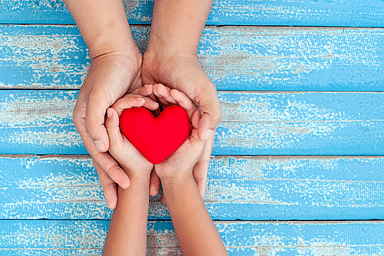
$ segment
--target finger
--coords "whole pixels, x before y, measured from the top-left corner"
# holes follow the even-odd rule
[[[159,108],[159,104],[155,101],[148,97],[143,97],[145,101],[143,107],[144,107],[151,110],[155,110],[155,109]]]
[[[132,94],[138,94],[144,96],[148,96],[152,94],[153,94],[153,85],[151,84],[146,84],[148,85],[144,85],[144,86],[133,91]]]
[[[205,141],[209,139],[212,135],[216,127],[214,126],[216,122],[217,121],[211,121],[217,117],[213,117],[211,114],[207,113],[203,113],[203,114],[199,121],[198,127],[198,131],[200,139]]]
[[[119,117],[125,109],[135,107],[145,107],[152,110],[158,108],[158,103],[154,101],[147,97],[144,97],[140,95],[132,95],[130,94],[119,100],[112,106],[116,111]]]
[[[199,92],[196,99],[200,106],[203,113],[202,119],[200,120],[199,129],[198,127],[199,133],[199,137],[203,140],[207,140],[212,132],[212,131],[216,129],[222,118],[222,112],[216,89],[214,85],[209,86],[205,84],[203,86],[199,86],[205,88]]]
[[[154,110],[158,108],[159,106],[160,105],[156,102],[156,98],[153,92],[153,85],[151,84],[147,84],[149,85],[144,85],[144,86],[132,92],[132,95],[140,95],[145,97],[142,97],[146,100],[145,104],[143,106],[149,109]]]
[[[98,164],[114,182],[118,183],[123,189],[127,189],[130,185],[130,181],[128,176],[127,175],[120,167],[113,157],[108,153],[101,153],[101,152],[93,156],[94,159]]]
[[[214,136],[211,136],[206,142],[202,155],[198,162],[195,165],[193,171],[194,178],[202,198],[204,197],[206,185],[208,169],[209,167],[209,163],[211,156],[213,145],[214,140]]]
[[[177,104],[176,100],[171,96],[171,89],[169,87],[165,86],[162,84],[156,84],[156,89],[159,95],[160,95],[166,100],[170,103],[173,104]]]
[[[125,173],[119,166],[112,156],[110,156],[109,153],[100,152],[96,147],[92,139],[85,130],[85,126],[80,124],[78,127],[78,131],[86,148],[93,159],[97,163],[101,170],[105,172],[114,182],[119,184],[122,188],[128,188],[130,184],[129,178]],[[83,118],[79,121],[84,120]],[[109,138],[108,141],[109,143]]]
[[[156,97],[154,93],[154,85],[150,84],[146,85],[144,85],[144,88],[148,88],[145,90],[148,90],[141,95],[146,96],[153,100],[155,102],[157,101]],[[150,94],[146,93],[148,92],[151,91],[151,93]]]
[[[172,97],[170,93],[171,89],[161,84],[158,84],[154,85],[154,93],[160,102],[165,106],[172,104],[177,104],[177,103]]]
[[[114,145],[110,144],[110,152],[112,152],[111,149],[117,147],[118,149],[123,142],[123,138],[120,131],[119,124],[119,119],[116,110],[112,108],[108,108],[107,111],[107,118],[105,124],[106,129],[109,136],[110,142],[112,142],[112,140]]]
[[[187,112],[190,119],[191,118],[196,109],[196,107],[192,101],[188,96],[181,92],[175,89],[172,89],[170,93],[172,98],[177,102],[177,104],[184,108]]]
[[[104,125],[106,109],[109,107],[104,99],[106,97],[100,93],[91,93],[86,107],[85,126],[86,131],[95,144],[97,148],[100,152],[104,152],[108,150],[109,146],[109,141],[107,132]]]
[[[103,193],[106,200],[109,208],[112,210],[116,209],[117,203],[117,189],[116,184],[102,169],[97,163],[97,162],[92,159],[94,165],[98,175],[101,184],[103,189]]]
[[[156,173],[155,171],[152,171],[150,179],[150,195],[152,196],[156,196],[158,194],[160,186],[160,179]]]
[[[192,115],[191,119],[192,125],[193,127],[197,129],[198,127],[201,116],[201,114],[200,110],[196,110]]]

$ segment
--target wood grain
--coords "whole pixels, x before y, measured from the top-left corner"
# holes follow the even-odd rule
[[[224,118],[217,130],[204,201],[230,255],[384,255],[384,175],[384,56],[384,0],[322,0],[318,1],[286,0],[215,0],[199,45],[198,58],[203,68],[218,88]],[[112,213],[108,208],[95,170],[72,121],[72,112],[80,87],[86,76],[90,63],[88,52],[82,38],[62,0],[1,0],[0,6],[0,113],[0,255],[100,255]],[[159,202],[160,195],[150,199],[147,255],[181,255],[166,206]],[[153,5],[153,0],[135,1],[124,0],[125,10],[133,32],[137,44],[143,53],[148,42]]]
[[[214,222],[230,255],[335,255],[382,255],[384,251],[384,236],[382,231],[384,223],[380,221],[331,222]],[[93,220],[75,221],[68,220],[62,221],[49,221],[45,220],[35,221],[22,220],[18,221],[0,220],[0,253],[11,255],[40,255],[44,254],[67,255],[100,255],[108,227],[108,221]],[[171,223],[167,221],[150,221],[148,225],[147,238],[147,255],[181,255],[173,228]]]
[[[384,157],[258,157],[222,156],[224,157],[212,157],[208,173],[208,179],[204,201],[212,219],[219,220],[314,220],[382,219],[384,208],[384,177],[382,173],[384,166]],[[112,213],[107,207],[97,175],[89,156],[4,156],[0,157],[0,219],[110,219]],[[150,199],[149,219],[170,219],[167,207],[160,203],[160,196]]]
[[[363,2],[356,0],[343,1],[339,0],[328,1],[322,0],[318,1],[284,0],[279,1],[259,0],[214,0],[211,11],[207,21],[208,25],[277,25],[300,26],[341,26],[364,27],[383,27],[384,7],[383,1],[377,0],[367,0]],[[64,4],[62,0],[53,0],[31,1],[23,0],[19,1],[15,0],[2,0],[0,7],[0,23],[27,24],[75,24]],[[150,24],[153,10],[153,0],[148,0],[138,1],[124,0],[125,10],[127,14],[127,18],[130,24]]]
[[[329,93],[313,92],[291,93],[219,92],[219,97],[223,111],[223,119],[216,132],[213,150],[213,155],[384,155],[384,93],[355,93],[345,92]],[[72,111],[79,91],[33,90],[0,90],[0,117],[0,154],[87,154],[80,137],[73,125],[72,118]]]
[[[267,27],[257,27],[241,26],[239,27],[206,27],[201,38],[198,55],[200,63],[219,90],[312,91],[383,91],[384,85],[384,29],[311,28]],[[76,27],[70,26],[0,26],[0,89],[79,89],[86,76],[90,63],[87,49]],[[149,26],[132,26],[133,35],[142,52],[146,49],[149,33]]]

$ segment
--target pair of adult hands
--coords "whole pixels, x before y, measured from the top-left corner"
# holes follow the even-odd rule
[[[200,66],[196,55],[179,53],[175,54],[151,54],[157,51],[147,51],[143,59],[138,50],[134,56],[128,56],[111,53],[92,59],[89,71],[80,91],[73,115],[74,124],[80,135],[86,148],[91,156],[99,177],[109,208],[115,209],[117,204],[117,191],[116,182],[123,188],[128,188],[130,184],[129,178],[116,161],[108,152],[109,144],[108,134],[104,125],[106,112],[108,108],[124,95],[137,89],[146,84],[153,84],[160,83],[183,92],[200,108],[203,114],[198,127],[198,136],[206,142],[202,157],[198,160],[193,169],[193,175],[202,196],[204,195],[209,162],[212,150],[215,130],[221,119],[221,110],[215,86]],[[153,197],[158,193],[160,182],[158,177],[151,178],[150,193]],[[161,96],[156,98],[160,104],[168,104],[173,99]]]

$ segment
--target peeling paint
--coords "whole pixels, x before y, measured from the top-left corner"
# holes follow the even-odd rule
[[[382,62],[384,54],[384,29],[306,28],[244,26],[236,27],[223,27],[206,27],[201,37],[198,55],[201,65],[219,90],[266,90],[285,91],[289,90],[304,91],[382,91],[384,78],[384,66]],[[72,26],[13,26],[9,27],[0,27],[0,49],[6,57],[0,57],[0,71],[8,74],[0,83],[2,88],[22,88],[37,89],[41,88],[76,89],[80,88],[90,65],[89,54],[78,30]],[[142,54],[148,45],[149,26],[137,25],[132,27],[133,35]],[[141,1],[140,5],[151,9],[152,1]],[[136,8],[138,2],[126,3],[127,12],[131,8]]]
[[[213,153],[221,155],[251,155],[255,154],[262,155],[276,154],[281,155],[380,155],[383,151],[384,140],[382,126],[384,122],[383,97],[382,93],[321,93],[317,92],[295,93],[285,93],[219,92],[219,98],[223,108],[223,121],[217,128]],[[0,117],[6,121],[0,124],[0,144],[7,145],[14,144],[18,147],[3,147],[1,152],[5,154],[14,153],[54,153],[83,154],[87,153],[73,124],[71,117],[78,91],[16,91],[6,90],[1,92],[3,100],[0,104]]]
[[[382,157],[260,157],[226,156],[212,158],[208,173],[208,179],[204,201],[212,218],[217,219],[295,219],[328,218],[347,219],[357,215],[366,218],[377,218],[384,207],[383,201],[384,181],[382,171],[384,164]],[[0,198],[1,218],[50,218],[59,219],[78,218],[83,219],[87,217],[101,219],[110,218],[112,213],[107,207],[97,175],[89,156],[74,157],[66,156],[53,156],[37,157],[33,156],[1,156],[0,161]],[[149,219],[170,219],[167,207],[160,202],[161,193],[156,197],[150,197]],[[58,207],[63,210],[57,212]]]

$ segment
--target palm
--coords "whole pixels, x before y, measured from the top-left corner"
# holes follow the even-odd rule
[[[168,171],[177,169],[179,173],[180,171],[189,173],[191,169],[187,168],[186,170],[181,170],[181,166],[192,166],[198,161],[201,156],[205,143],[198,140],[197,131],[196,129],[193,129],[190,137],[173,153],[165,160],[161,163],[156,166],[156,173],[160,170]],[[157,173],[160,175],[161,177],[161,173]]]
[[[142,69],[142,78],[144,84],[150,84],[161,83],[171,88],[177,89],[183,92],[190,98],[195,102],[199,102],[201,97],[201,92],[200,88],[196,87],[196,79],[202,79],[210,81],[208,77],[202,69],[199,64],[197,58],[191,56],[187,56],[183,57],[178,56],[162,62],[161,65],[155,65],[149,61],[144,58]]]
[[[121,149],[121,151],[126,152],[128,153],[122,156],[126,158],[125,159],[129,158],[128,166],[127,167],[132,170],[152,170],[153,166],[153,164],[148,161],[130,142],[124,135],[123,138],[123,145]],[[119,162],[125,162],[127,161],[116,159]]]
[[[119,165],[106,151],[109,146],[109,139],[104,124],[104,120],[106,111],[113,103],[127,92],[142,86],[141,73],[141,62],[135,64],[133,60],[127,57],[114,55],[108,55],[92,60],[91,66],[79,94],[73,114],[74,124],[80,135],[86,148],[91,155],[110,208],[115,208],[117,200],[117,194],[115,182],[119,183],[122,187],[129,186],[129,180],[122,169],[115,167]],[[98,149],[94,141],[103,142]]]
[[[184,93],[198,106],[199,106],[204,114],[198,128],[198,136],[202,139],[206,138],[206,132],[208,128],[214,131],[221,119],[221,110],[215,86],[210,79],[205,73],[201,67],[196,56],[186,54],[168,57],[160,60],[146,52],[143,59],[142,72],[142,79],[144,84],[150,84],[161,83],[167,86],[178,90]],[[210,136],[205,146],[203,154],[196,164],[193,169],[193,174],[202,196],[204,195],[209,162],[213,145],[214,136]]]

